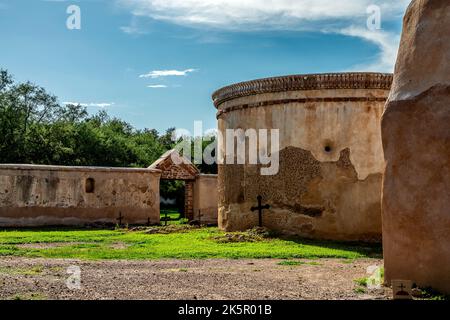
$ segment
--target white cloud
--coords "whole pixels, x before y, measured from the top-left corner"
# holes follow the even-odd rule
[[[139,78],[150,78],[154,79],[162,77],[177,76],[186,76],[190,73],[197,71],[196,69],[187,69],[182,71],[178,70],[156,70],[149,72],[150,73],[140,75]]]
[[[133,35],[142,35],[147,33],[147,32],[143,30],[138,27],[130,25],[131,26],[124,26],[120,27],[120,30],[125,33]]]
[[[256,29],[281,28],[289,28],[307,27],[313,22],[324,22],[329,25],[334,25],[340,21],[350,21],[367,16],[366,10],[369,5],[378,5],[382,10],[384,18],[389,19],[402,14],[410,0],[349,0],[343,1],[327,0],[205,0],[117,0],[119,4],[131,9],[134,16],[147,16],[157,20],[165,20],[178,24],[217,27],[223,29],[239,30],[242,25]]]
[[[63,102],[64,105],[79,105],[83,107],[90,107],[105,108],[110,107],[114,105],[114,103],[89,103],[71,102]]]
[[[146,87],[154,89],[166,88],[169,86],[165,85],[149,85]]]
[[[139,22],[137,17],[135,16],[133,16],[129,25],[120,27],[120,30],[125,33],[131,35],[135,35],[135,36],[139,35],[143,35],[149,33],[144,28],[139,25]]]
[[[367,68],[376,67],[380,71],[392,71],[395,58],[399,35],[385,30],[371,31],[365,29],[368,16],[366,9],[371,5],[378,5],[381,10],[382,23],[400,20],[410,0],[347,0],[343,1],[333,0],[115,0],[121,5],[130,10],[134,16],[141,16],[184,26],[241,32],[273,30],[286,30],[309,31],[342,34],[348,36],[361,38],[377,45],[380,52],[376,61],[369,64]]]
[[[376,58],[376,60],[366,65],[354,66],[353,69],[359,71],[363,70],[366,71],[382,71],[391,72],[393,71],[399,46],[400,36],[390,32],[378,30],[372,31],[362,28],[352,26],[340,31],[342,34],[361,38],[378,46],[380,51]]]

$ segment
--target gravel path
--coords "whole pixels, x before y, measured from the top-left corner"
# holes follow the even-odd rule
[[[388,289],[371,290],[365,293],[355,293],[356,286],[354,279],[367,277],[366,268],[373,265],[382,265],[382,260],[374,259],[362,259],[348,262],[340,259],[301,260],[303,264],[295,266],[277,265],[281,260],[270,259],[260,260],[189,260],[127,261],[100,261],[96,262],[58,259],[37,259],[2,257],[0,261],[0,299],[151,299],[155,300],[174,299],[207,299],[297,299],[386,299],[390,294]],[[81,271],[81,289],[70,290],[65,283],[69,275],[66,269],[71,266],[78,266]]]

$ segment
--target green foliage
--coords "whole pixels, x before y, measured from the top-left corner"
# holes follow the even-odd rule
[[[362,294],[366,293],[366,289],[363,287],[358,287],[354,289],[354,292],[358,294]]]
[[[176,210],[172,210],[169,209],[165,210],[161,210],[160,216],[161,220],[164,220],[166,217],[167,216],[168,221],[177,221],[181,219],[182,218],[180,213]]]
[[[321,264],[317,262],[313,261],[309,262],[300,261],[292,260],[285,260],[278,263],[277,264],[281,266],[296,266],[305,265],[316,266],[320,266]]]
[[[144,167],[148,167],[164,153],[176,146],[172,140],[173,128],[168,129],[164,134],[160,134],[154,129],[137,130],[126,122],[116,118],[111,118],[105,111],[101,111],[94,115],[89,115],[86,109],[79,105],[60,105],[56,97],[50,94],[43,88],[29,82],[25,83],[15,83],[10,74],[5,70],[0,69],[0,163],[57,165],[78,166]],[[168,199],[176,199],[176,208],[184,211],[184,184],[180,182],[168,182],[161,185],[161,197]],[[217,165],[207,165],[203,163],[198,165],[202,173],[217,173]],[[205,149],[210,142],[204,140],[201,149]]]
[[[358,287],[354,288],[354,292],[359,294],[363,294],[367,292],[368,282],[368,278],[366,277],[367,278],[363,278],[355,279],[354,281],[357,286]]]
[[[145,167],[147,167],[160,157],[164,152],[173,148],[175,144],[172,140],[172,135],[175,129],[171,128],[161,135],[154,129],[137,130],[126,122],[116,118],[111,118],[104,110],[95,115],[89,115],[84,107],[77,105],[60,105],[56,97],[50,94],[43,88],[29,82],[16,84],[8,71],[0,69],[0,163],[19,163],[79,166]],[[204,173],[216,173],[218,168],[214,165],[199,164],[199,168]],[[201,149],[205,149],[210,142],[204,141]],[[180,184],[175,184],[174,188],[180,190]]]
[[[362,287],[367,287],[368,279],[369,278],[358,278],[360,279],[355,279],[354,282],[358,285]]]
[[[161,180],[160,183],[161,195],[160,193],[161,201],[161,209],[164,210],[176,211],[181,213],[184,217],[185,193],[185,185],[184,181]],[[172,202],[169,201],[176,201]]]
[[[285,266],[297,266],[305,264],[304,262],[292,260],[286,260],[279,262],[278,265]]]
[[[295,259],[335,258],[352,259],[369,257],[374,252],[363,247],[329,242],[325,244],[320,242],[274,238],[256,242],[219,243],[213,239],[225,235],[216,228],[193,228],[177,232],[163,234],[159,233],[149,234],[145,231],[129,232],[122,230],[77,230],[69,229],[56,231],[43,229],[14,231],[0,231],[0,256],[13,256],[82,259],[124,259],[128,260],[151,259],[197,259],[220,258],[244,259],[261,258]],[[58,243],[62,245],[22,246],[20,244],[38,244],[51,244]],[[125,243],[124,249],[113,249],[115,243]]]
[[[421,289],[421,299],[427,300],[446,301],[450,300],[450,295],[446,295],[430,287],[425,288],[419,289],[420,291]]]

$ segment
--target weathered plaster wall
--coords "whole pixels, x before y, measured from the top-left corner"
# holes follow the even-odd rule
[[[257,204],[257,195],[263,196],[263,202],[271,205],[271,209],[264,212],[263,225],[284,233],[324,239],[378,241],[381,237],[381,184],[384,165],[380,127],[380,120],[390,87],[391,75],[368,74],[364,75],[333,75],[332,81],[322,83],[321,76],[304,76],[314,78],[314,84],[290,90],[291,77],[261,80],[267,84],[261,85],[257,82],[239,85],[244,89],[233,98],[232,93],[220,102],[221,92],[215,93],[215,100],[218,111],[219,130],[225,135],[225,129],[280,129],[280,172],[274,176],[262,176],[257,165],[219,165],[219,226],[226,230],[241,230],[258,225],[258,215],[249,209]],[[225,155],[226,138],[220,148]],[[245,95],[245,90],[250,91],[250,95]]]
[[[199,221],[205,224],[218,224],[218,175],[212,175],[200,174],[195,182],[194,187],[194,219]],[[199,214],[201,215],[199,218]]]
[[[416,0],[411,3],[405,16],[402,38],[391,92],[382,123],[382,131],[386,162],[386,169],[383,186],[383,243],[385,266],[385,279],[388,284],[397,279],[411,280],[420,287],[431,287],[445,293],[450,294],[450,33],[450,0]]]
[[[55,225],[81,225],[95,222],[116,223],[120,213],[123,217],[123,223],[138,224],[154,223],[159,223],[159,186],[160,170],[138,169],[96,168],[23,165],[0,165],[0,226],[32,226]],[[88,193],[85,186],[89,183],[88,179],[93,179],[94,187],[92,193]]]

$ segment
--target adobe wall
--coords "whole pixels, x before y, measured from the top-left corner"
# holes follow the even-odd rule
[[[203,224],[218,224],[218,176],[214,175],[200,174],[197,178],[194,185],[194,220],[200,221]],[[199,218],[199,214],[201,215]]]
[[[403,30],[392,89],[382,121],[382,129],[386,166],[383,188],[383,250],[385,269],[385,282],[390,285],[392,280],[410,280],[421,288],[431,287],[446,294],[450,294],[450,62],[450,0],[413,0],[410,5],[404,18]]]
[[[392,74],[353,73],[348,74],[304,75],[257,80],[230,86],[217,91],[212,97],[218,110],[218,126],[224,137],[226,129],[280,129],[280,170],[275,176],[261,176],[259,165],[219,165],[219,227],[228,231],[248,229],[258,224],[258,214],[249,209],[257,204],[257,195],[263,196],[263,204],[271,204],[271,209],[264,212],[263,225],[283,233],[323,239],[379,241],[381,237],[381,187],[384,164],[380,127],[380,120],[392,80]],[[219,147],[224,155],[226,140]]]
[[[123,217],[123,224],[147,224],[149,219],[151,224],[160,223],[159,206],[159,188],[160,170],[140,169],[67,167],[26,165],[0,165],[0,227],[6,227],[60,225],[80,225],[97,222],[110,223],[116,224],[120,213]]]

